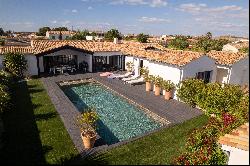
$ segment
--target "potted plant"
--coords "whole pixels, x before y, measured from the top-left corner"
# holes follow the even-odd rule
[[[127,70],[128,72],[132,72],[133,68],[134,67],[133,62],[127,62],[126,64]]]
[[[176,88],[175,87],[175,84],[173,83],[169,80],[165,81],[166,80],[162,81],[161,87],[165,90],[165,99],[168,100],[171,98],[172,94],[172,89]]]
[[[163,80],[164,79],[158,76],[157,76],[155,77],[154,78],[155,91],[155,95],[158,96],[160,95],[161,87],[160,87]]]
[[[97,136],[95,129],[96,131],[96,122],[98,119],[97,113],[95,112],[95,108],[91,107],[85,109],[84,110],[77,118],[77,124],[79,127],[81,131],[81,137],[83,141],[84,147],[87,149],[89,149],[93,147],[96,139],[96,134]]]
[[[144,68],[140,68],[140,73],[144,79],[146,83],[146,91],[151,91],[151,77],[153,76],[149,75],[149,71],[148,68],[142,67]]]

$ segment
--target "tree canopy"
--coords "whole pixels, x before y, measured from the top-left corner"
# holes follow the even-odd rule
[[[68,31],[68,28],[66,27],[57,27],[52,29],[54,31]]]
[[[38,36],[45,36],[47,31],[50,31],[51,30],[50,27],[42,27],[38,29],[40,30],[35,34]]]
[[[0,28],[0,36],[3,36],[5,33],[3,29],[4,28]]]
[[[79,30],[75,33],[77,34],[75,34],[70,38],[68,39],[77,40],[86,40],[86,36],[90,35],[89,31],[87,30],[79,31],[81,30]]]
[[[169,48],[180,49],[182,50],[188,47],[189,45],[187,38],[188,37],[182,36],[176,36],[175,39],[171,40],[168,45]]]
[[[211,39],[210,37],[206,36],[205,37],[201,37],[195,44],[192,49],[195,51],[197,51],[208,52],[212,50],[221,51],[224,45],[230,42],[229,41],[229,40],[224,39],[220,39],[216,40],[217,39]]]
[[[113,41],[115,37],[116,38],[121,39],[121,35],[119,31],[116,29],[112,29],[110,30],[104,34],[104,39],[108,41]]]
[[[137,40],[138,41],[142,43],[146,43],[148,39],[149,35],[146,35],[142,33],[141,33],[139,34],[138,34],[136,38]]]

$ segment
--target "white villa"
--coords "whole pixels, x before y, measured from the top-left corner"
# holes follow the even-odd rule
[[[89,41],[67,40],[31,40],[31,46],[22,47],[20,46],[4,46],[0,47],[0,69],[3,68],[2,61],[5,53],[10,52],[18,52],[24,54],[28,62],[28,75],[39,75],[42,73],[48,73],[51,67],[56,64],[66,64],[70,63],[76,65],[77,67],[83,62],[88,63],[88,72],[92,72],[101,71],[103,65],[108,65],[116,69],[125,70],[127,62],[131,62],[134,64],[135,74],[139,74],[139,68],[144,66],[148,67],[150,75],[158,75],[166,80],[170,80],[176,84],[185,79],[191,77],[195,77],[203,79],[207,82],[215,82],[244,85],[249,85],[249,57],[247,54],[227,52],[217,51],[212,51],[206,54],[202,53],[187,51],[183,51],[167,49],[155,43],[119,42],[118,43],[116,38],[115,42],[101,42]],[[176,98],[175,92],[173,97]]]
[[[60,40],[60,36],[61,34],[61,39],[64,40],[74,35],[76,33],[72,31],[47,31],[46,34],[46,38],[52,40]]]

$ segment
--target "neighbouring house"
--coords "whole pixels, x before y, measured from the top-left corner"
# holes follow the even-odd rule
[[[75,33],[74,31],[47,31],[46,33],[46,37],[47,39],[56,40],[60,40],[60,37],[62,41],[63,40],[68,39],[68,38],[73,36]]]
[[[100,42],[90,41],[68,40],[31,40],[31,46],[22,47],[20,46],[6,46],[0,47],[0,69],[2,66],[3,54],[7,52],[18,52],[23,53],[28,61],[28,70],[27,74],[32,75],[38,75],[42,73],[48,73],[53,66],[65,64],[72,64],[78,67],[83,62],[88,64],[88,71],[90,72],[103,71],[107,66],[110,68],[115,69],[126,70],[126,62],[132,62],[134,65],[135,74],[139,75],[139,71],[140,67],[149,67],[149,74],[159,76],[166,80],[170,80],[176,84],[187,78],[194,77],[202,79],[206,82],[215,82],[244,85],[249,85],[249,58],[248,54],[217,51],[211,51],[206,54],[197,52],[176,50],[168,49],[156,43],[143,43],[127,41],[118,42],[116,38],[113,42]],[[175,91],[172,97],[177,99]]]
[[[226,44],[225,46],[224,44],[222,51],[234,52],[235,53],[239,52],[240,49],[249,47],[249,41],[237,41],[235,42]]]
[[[229,158],[228,163],[228,165],[249,165],[249,123],[245,123],[245,124],[232,131],[231,133],[220,137],[218,142],[221,144],[221,148],[225,151]]]

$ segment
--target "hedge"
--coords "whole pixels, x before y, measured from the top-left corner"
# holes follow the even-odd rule
[[[179,89],[177,91],[177,95],[180,99],[189,104],[193,106],[197,105],[204,110],[206,114],[210,116],[212,115],[216,115],[210,118],[208,123],[200,129],[196,129],[191,133],[186,145],[186,153],[183,154],[175,159],[174,160],[174,164],[188,165],[192,164],[197,165],[201,164],[214,165],[222,165],[226,164],[227,160],[227,156],[226,155],[219,146],[217,142],[218,142],[219,137],[232,132],[232,130],[249,121],[249,95],[242,90],[240,86],[236,85],[230,85],[228,84],[222,85],[218,83],[212,83],[204,84],[203,80],[192,79],[188,79],[181,82]]]

